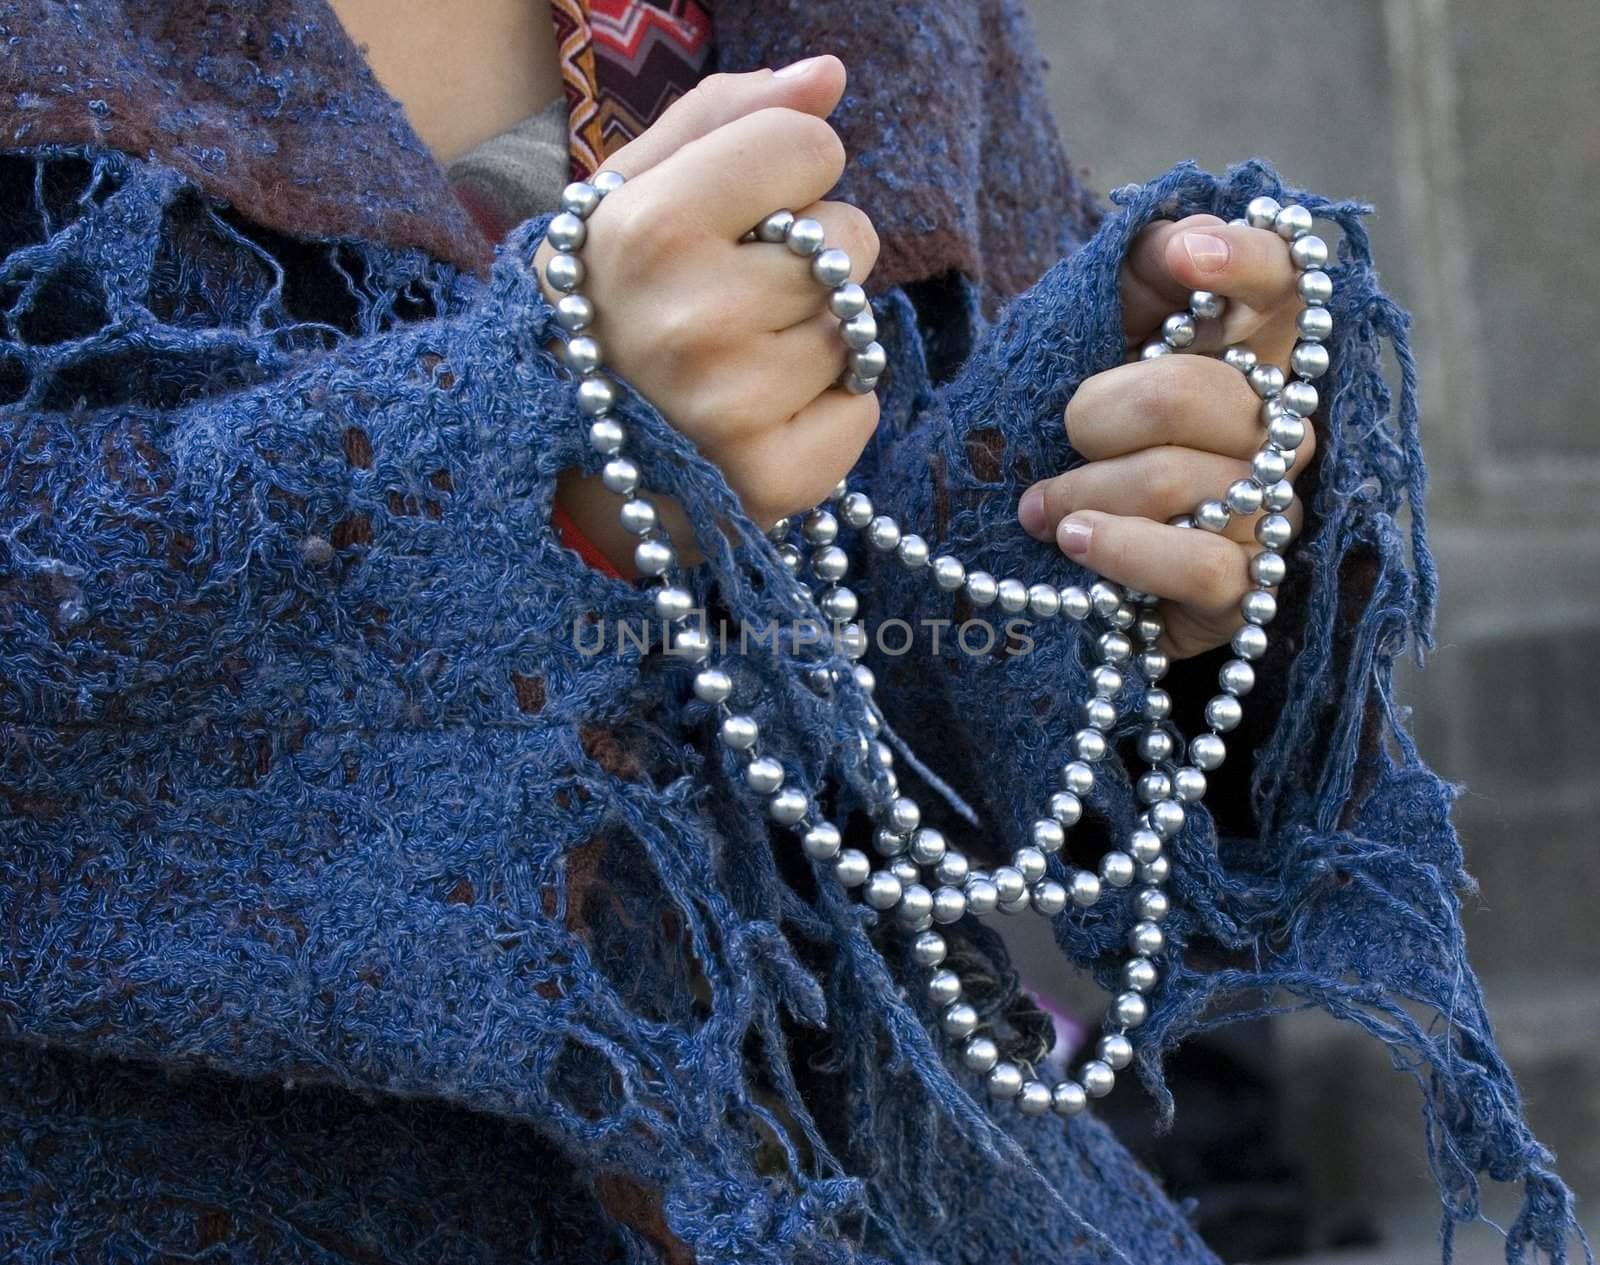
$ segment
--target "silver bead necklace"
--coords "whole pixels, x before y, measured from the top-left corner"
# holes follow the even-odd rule
[[[1329,253],[1306,208],[1258,196],[1235,223],[1273,230],[1288,243],[1302,302],[1290,379],[1239,345],[1223,353],[1260,396],[1264,439],[1246,476],[1173,524],[1221,533],[1234,516],[1257,515],[1251,589],[1239,604],[1242,621],[1204,713],[1207,729],[1185,745],[1171,726],[1172,698],[1158,684],[1169,669],[1155,597],[1099,580],[1085,588],[996,577],[947,553],[934,555],[926,541],[841,482],[822,506],[773,526],[768,535],[789,573],[814,576],[813,598],[868,705],[857,745],[870,773],[875,862],[862,850],[844,847],[841,832],[762,746],[760,725],[736,704],[734,676],[713,661],[710,637],[691,622],[692,596],[679,580],[677,555],[625,449],[627,432],[613,414],[618,388],[604,375],[593,304],[581,293],[586,220],[623,177],[603,171],[591,181],[568,185],[546,235],[555,252],[544,273],[560,297],[554,316],[568,336],[562,348],[607,488],[621,497],[620,522],[638,538],[633,563],[654,584],[653,609],[668,628],[673,652],[698,664],[692,690],[717,715],[717,741],[740,762],[745,783],[770,821],[797,834],[806,855],[909,934],[912,960],[930,972],[925,990],[964,1066],[981,1076],[991,1098],[1013,1102],[1023,1113],[1074,1115],[1110,1091],[1135,1054],[1132,1035],[1145,1021],[1168,947],[1162,925],[1170,909],[1168,846],[1227,754],[1223,735],[1237,727],[1278,605],[1272,591],[1284,578],[1293,489],[1285,477],[1319,400],[1315,382],[1329,367],[1331,278],[1322,270]],[[1099,660],[1060,782],[1007,864],[983,870],[923,819],[919,804],[900,790],[876,702],[856,593],[844,585],[850,558],[837,541],[842,526],[860,532],[870,550],[893,554],[908,571],[926,571],[937,589],[1039,621],[1094,622]],[[1121,979],[1092,1052],[1068,1077],[1050,1085],[1022,1058],[1007,1058],[964,994],[961,977],[943,964],[949,947],[939,928],[969,915],[1036,913],[1048,917],[1098,903],[1104,890],[1137,884]],[[888,362],[866,294],[850,277],[847,253],[826,246],[821,223],[780,209],[745,236],[748,242],[783,246],[808,263],[814,280],[825,287],[848,354],[840,386],[854,394],[872,391]],[[1148,766],[1135,785],[1143,811],[1124,843],[1104,853],[1093,871],[1070,867],[1062,856],[1067,832],[1082,819],[1132,665],[1142,682],[1140,757]],[[1139,353],[1144,360],[1179,352],[1195,344],[1199,321],[1222,318],[1225,299],[1197,290]],[[810,670],[813,688],[831,689],[836,670],[823,664]]]

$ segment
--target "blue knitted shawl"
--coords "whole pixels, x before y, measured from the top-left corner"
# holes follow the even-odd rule
[[[931,1023],[903,943],[761,819],[688,695],[685,664],[625,640],[586,654],[603,629],[646,616],[644,595],[585,566],[550,529],[555,475],[591,463],[569,380],[545,349],[556,329],[527,263],[543,223],[517,229],[486,276],[372,237],[276,233],[172,161],[12,131],[0,171],[0,864],[0,1256],[18,1261],[618,1262],[1206,1262],[1213,1256],[1095,1117],[1032,1120],[989,1106]],[[990,323],[975,277],[876,298],[891,357],[880,428],[857,477],[875,499],[991,572],[1082,583],[1081,571],[1016,527],[1019,488],[1073,462],[1059,419],[1078,382],[1123,360],[1116,272],[1132,236],[1155,217],[1237,213],[1255,194],[1291,195],[1342,228],[1311,525],[1292,551],[1283,680],[1234,803],[1194,813],[1174,846],[1172,941],[1189,955],[1157,992],[1137,1073],[1165,1111],[1160,1052],[1225,1015],[1318,1005],[1384,1040],[1419,1087],[1448,1229],[1477,1215],[1480,1174],[1525,1185],[1507,1260],[1539,1248],[1564,1261],[1572,1200],[1528,1130],[1463,949],[1456,894],[1467,884],[1448,814],[1452,790],[1422,765],[1392,701],[1392,662],[1425,641],[1434,598],[1407,319],[1378,288],[1359,207],[1288,188],[1255,162],[1215,178],[1186,165],[1119,195],[1100,223],[1082,214],[1048,230],[1064,257]],[[1032,655],[873,657],[890,718],[931,781],[958,786],[981,830],[945,816],[981,852],[1018,843],[1068,748],[1091,659],[1074,626],[1038,630]],[[806,615],[810,601],[715,472],[642,398],[623,404],[651,482],[689,506],[707,560],[694,579],[705,604],[756,628]],[[819,697],[787,646],[744,654],[737,666],[790,777],[849,809],[864,782],[853,742],[865,702],[849,681]],[[1055,919],[1063,967],[1110,978],[1128,917],[1120,896]],[[938,595],[848,543],[871,611],[947,619]],[[997,939],[963,923],[954,948],[995,980],[986,1015],[1028,1019]],[[880,183],[939,162],[893,129],[859,162]],[[1115,768],[1090,805],[1099,830],[1126,830],[1134,797]],[[12,50],[59,96],[53,51],[14,37]],[[240,93],[240,145],[271,101]],[[103,99],[87,78],[66,88],[90,115]],[[903,6],[909,26],[939,22],[937,2]],[[759,55],[729,32],[723,65]],[[1397,396],[1381,377],[1386,350],[1400,369]]]

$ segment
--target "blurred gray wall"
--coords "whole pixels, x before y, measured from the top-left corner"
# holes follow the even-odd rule
[[[1600,940],[1595,913],[1600,880],[1600,431],[1595,346],[1600,337],[1600,3],[1595,0],[1162,0],[1031,0],[1056,112],[1072,156],[1098,190],[1146,178],[1187,157],[1215,170],[1251,155],[1269,158],[1291,182],[1376,204],[1371,222],[1383,281],[1415,314],[1432,482],[1428,513],[1444,586],[1436,653],[1403,683],[1426,756],[1466,790],[1456,816],[1481,893],[1468,901],[1468,935],[1506,1047],[1524,1082],[1532,1118],[1578,1192],[1600,1198]],[[1414,1090],[1366,1046],[1312,1019],[1287,1029],[1297,1105],[1289,1139],[1313,1173],[1327,1231],[1358,1215],[1431,1217]]]

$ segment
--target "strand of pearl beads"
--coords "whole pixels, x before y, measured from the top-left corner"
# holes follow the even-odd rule
[[[815,814],[805,791],[788,786],[781,762],[760,753],[760,725],[733,707],[734,678],[712,663],[705,633],[687,624],[691,598],[672,575],[677,561],[652,512],[639,509],[639,470],[622,452],[626,433],[611,417],[615,388],[601,375],[599,348],[583,331],[593,322],[593,308],[579,292],[586,218],[621,178],[602,172],[593,185],[569,185],[548,236],[560,253],[546,267],[547,280],[562,293],[555,315],[569,335],[565,361],[579,378],[579,406],[590,418],[590,444],[607,458],[602,478],[622,497],[622,523],[641,537],[634,562],[657,583],[654,609],[673,629],[673,649],[701,663],[693,684],[696,696],[717,709],[719,742],[743,762],[744,779],[775,823],[798,831],[806,854],[912,933],[912,959],[931,971],[926,991],[967,1067],[983,1075],[988,1093],[1030,1114],[1076,1115],[1091,1098],[1107,1095],[1134,1056],[1131,1034],[1148,1016],[1147,996],[1159,983],[1170,864],[1164,850],[1227,753],[1222,735],[1238,725],[1277,605],[1271,590],[1283,579],[1293,491],[1285,477],[1318,399],[1312,382],[1328,368],[1331,281],[1321,269],[1329,254],[1304,208],[1257,197],[1237,222],[1274,230],[1288,242],[1302,301],[1291,383],[1244,348],[1228,347],[1223,359],[1246,376],[1261,399],[1266,438],[1248,476],[1173,523],[1220,533],[1234,516],[1267,511],[1254,528],[1262,549],[1251,561],[1252,589],[1241,602],[1242,622],[1205,713],[1208,730],[1184,747],[1168,726],[1172,702],[1158,684],[1170,665],[1157,646],[1164,629],[1153,597],[1098,580],[1087,589],[996,578],[946,553],[932,558],[927,545],[842,482],[824,505],[804,516],[800,528],[806,551],[789,542],[793,524],[785,520],[770,531],[784,565],[797,576],[808,568],[819,583],[812,595],[835,629],[834,647],[855,662],[867,648],[855,594],[842,585],[850,559],[837,542],[841,520],[911,571],[926,568],[938,588],[1015,615],[1105,621],[1096,643],[1101,659],[1061,783],[1008,865],[984,872],[921,819],[920,805],[900,791],[874,702],[857,741],[876,782],[874,850],[889,863],[877,870],[863,851],[843,848],[841,831]],[[1072,1076],[1048,1086],[1025,1064],[1002,1058],[954,972],[942,966],[949,947],[935,927],[971,914],[1035,912],[1045,916],[1097,904],[1104,887],[1125,888],[1139,880],[1122,979],[1094,1052]],[[1125,846],[1102,856],[1097,871],[1066,872],[1059,855],[1095,783],[1130,662],[1145,680],[1138,750],[1149,767],[1136,784],[1143,811]],[[885,360],[861,287],[847,282],[851,264],[844,252],[826,248],[819,225],[779,210],[746,236],[811,258],[813,277],[831,288],[829,303],[851,355],[841,385],[857,393],[873,389]],[[1145,359],[1182,351],[1195,344],[1198,320],[1221,318],[1226,302],[1210,292],[1195,291],[1186,312],[1174,313],[1140,354]],[[853,662],[853,681],[871,699],[876,683],[866,665]],[[819,665],[809,676],[814,689],[830,690],[837,679],[834,669]],[[1068,882],[1052,877],[1051,858]]]

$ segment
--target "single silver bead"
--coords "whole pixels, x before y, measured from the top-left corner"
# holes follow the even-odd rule
[[[1227,304],[1224,297],[1211,291],[1197,290],[1191,292],[1189,300],[1189,311],[1194,317],[1202,319],[1218,319],[1225,313]]]
[[[813,256],[824,247],[825,229],[817,220],[808,217],[793,220],[789,225],[785,237],[786,244],[791,251],[803,257]]]
[[[1255,583],[1263,587],[1272,587],[1282,582],[1286,573],[1286,564],[1282,555],[1274,551],[1265,549],[1253,556],[1250,563],[1250,574]]]
[[[1196,526],[1209,532],[1220,533],[1226,529],[1230,520],[1229,508],[1222,501],[1215,499],[1206,499],[1198,505],[1193,516]]]
[[[1291,369],[1302,378],[1315,379],[1326,373],[1330,364],[1330,356],[1324,344],[1313,342],[1299,342],[1291,354]]]
[[[1307,417],[1314,413],[1318,405],[1319,399],[1317,389],[1308,382],[1297,381],[1287,384],[1279,398],[1288,412],[1300,417]],[[1320,348],[1319,344],[1308,344],[1311,346]]]
[[[560,252],[573,252],[581,249],[586,240],[587,230],[583,218],[572,212],[562,211],[551,219],[547,228],[546,238],[554,250]]]
[[[840,514],[846,524],[853,528],[859,529],[867,526],[874,516],[873,503],[866,495],[858,492],[851,492],[842,498],[839,504]]]
[[[1036,1079],[1026,1081],[1017,1095],[1016,1104],[1019,1111],[1025,1115],[1032,1116],[1042,1115],[1049,1110],[1052,1104],[1051,1090],[1042,1082]]]
[[[640,474],[637,464],[630,459],[622,457],[615,457],[606,462],[602,470],[602,481],[607,490],[619,495],[627,496],[635,491],[639,482]]]
[[[1302,206],[1292,204],[1282,208],[1276,217],[1273,226],[1278,235],[1286,241],[1292,242],[1309,232],[1313,225],[1313,219],[1310,212]]]
[[[901,529],[892,517],[880,514],[871,520],[866,530],[867,539],[872,548],[880,552],[888,552],[897,548],[901,539]]]
[[[768,815],[778,824],[787,826],[796,824],[804,818],[809,807],[806,797],[800,790],[793,788],[783,788],[771,796],[767,803]]]
[[[1305,421],[1297,415],[1286,413],[1274,416],[1268,423],[1268,437],[1270,442],[1287,453],[1297,449],[1304,440],[1306,429]]]
[[[1226,752],[1225,746],[1220,738],[1212,734],[1203,734],[1194,738],[1190,744],[1190,760],[1199,769],[1206,772],[1213,771],[1223,763]]]
[[[595,174],[592,178],[591,183],[602,198],[622,187],[625,181],[624,175],[613,170],[604,170]]]
[[[1182,829],[1186,819],[1186,815],[1181,804],[1172,798],[1152,804],[1149,814],[1152,829],[1163,839],[1172,838]],[[1148,863],[1148,859],[1140,858],[1143,862]]]
[[[1073,760],[1062,766],[1061,776],[1064,787],[1076,796],[1086,795],[1093,788],[1095,777],[1092,767],[1079,760]]]
[[[1130,991],[1117,995],[1112,1004],[1111,1013],[1116,1023],[1125,1028],[1134,1028],[1140,1026],[1148,1016],[1149,1010],[1148,1003],[1142,994]]]
[[[1076,732],[1073,739],[1074,751],[1080,760],[1092,763],[1104,758],[1108,750],[1108,746],[1105,736],[1098,731],[1091,729],[1083,729]]]
[[[1096,581],[1090,586],[1089,595],[1093,611],[1102,618],[1109,619],[1123,602],[1123,594],[1118,587],[1104,581]]]
[[[907,833],[914,830],[920,825],[921,818],[919,806],[909,798],[902,797],[895,800],[890,806],[888,816],[889,824],[896,832]]]
[[[1172,778],[1166,773],[1158,769],[1151,769],[1139,777],[1136,788],[1140,801],[1148,805],[1169,797],[1173,792]]]
[[[1264,549],[1283,549],[1295,532],[1289,520],[1280,513],[1270,513],[1265,517],[1256,519],[1256,541]]]
[[[1251,660],[1259,659],[1265,654],[1268,643],[1267,635],[1261,628],[1247,624],[1238,629],[1233,636],[1230,644],[1235,654],[1244,659]]]
[[[1099,866],[1100,878],[1110,886],[1120,888],[1129,885],[1135,877],[1136,868],[1133,858],[1123,851],[1111,851],[1102,856]]]
[[[1082,705],[1085,721],[1090,727],[1104,731],[1109,729],[1115,724],[1117,713],[1116,707],[1109,699],[1097,696],[1088,700]]]
[[[1044,916],[1054,916],[1064,909],[1069,899],[1067,889],[1055,880],[1046,879],[1040,882],[1032,889],[1031,898],[1032,906],[1036,912]]]
[[[675,564],[676,558],[674,551],[666,542],[656,539],[645,539],[636,546],[634,554],[635,567],[641,574],[653,576],[663,574]]]
[[[1129,947],[1136,956],[1152,957],[1161,952],[1165,945],[1165,934],[1157,923],[1147,920],[1142,920],[1134,925],[1129,934]]]
[[[1059,851],[1065,842],[1065,833],[1061,821],[1051,818],[1041,818],[1034,821],[1029,829],[1033,848],[1042,854],[1052,854]]]
[[[1136,910],[1140,920],[1160,923],[1165,919],[1170,911],[1170,902],[1167,894],[1155,887],[1147,887],[1139,892],[1136,898]]]
[[[996,1044],[989,1036],[975,1036],[966,1042],[962,1054],[963,1062],[968,1069],[981,1073],[988,1072],[998,1064],[999,1052]]]
[[[1070,792],[1056,792],[1050,798],[1048,808],[1053,818],[1063,827],[1069,828],[1081,820],[1083,809],[1082,802],[1078,796]],[[1037,833],[1034,841],[1038,843]]]
[[[1075,1081],[1068,1080],[1057,1083],[1052,1092],[1052,1108],[1056,1114],[1069,1118],[1079,1114],[1087,1107],[1087,1095],[1082,1085]]]
[[[917,935],[912,944],[912,958],[920,966],[931,968],[937,966],[944,961],[947,953],[947,943],[938,932],[926,931]]]
[[[970,873],[970,861],[961,851],[950,849],[938,863],[935,869],[936,878],[941,884],[958,887],[965,883]]]
[[[1277,611],[1277,600],[1269,590],[1257,589],[1246,593],[1241,602],[1241,613],[1248,623],[1260,626],[1270,623]]]
[[[1061,605],[1060,595],[1054,587],[1048,584],[1036,583],[1027,589],[1028,609],[1033,616],[1042,619],[1052,619],[1059,613]]]
[[[1114,664],[1126,663],[1132,656],[1132,645],[1130,639],[1120,632],[1106,632],[1097,639],[1097,645],[1104,662]]]
[[[1002,611],[1012,614],[1020,612],[1027,606],[1028,598],[1027,587],[1014,577],[1000,580],[997,589],[997,602]]]
[[[1165,883],[1170,876],[1170,859],[1164,855],[1144,866],[1140,866],[1139,876],[1140,882],[1158,886]]]
[[[1145,692],[1142,704],[1142,715],[1149,720],[1159,722],[1169,718],[1172,710],[1172,698],[1165,690],[1151,689]]]
[[[820,579],[830,583],[842,579],[848,571],[848,556],[844,550],[834,545],[829,545],[815,551],[811,559],[811,567],[814,574]]]
[[[1249,662],[1237,658],[1226,661],[1221,668],[1218,675],[1219,683],[1225,692],[1235,697],[1246,696],[1251,690],[1255,682],[1255,673]]]
[[[1022,872],[1012,865],[995,867],[992,877],[1001,904],[1014,902],[1025,895],[1027,883]]]
[[[718,668],[703,668],[696,675],[693,686],[695,694],[700,700],[713,705],[726,701],[732,692],[733,684],[729,674]]]
[[[841,384],[849,394],[859,396],[871,393],[876,389],[878,378],[863,378],[852,372],[847,372],[841,380]]]
[[[804,563],[804,558],[799,549],[791,544],[784,544],[779,546],[776,552],[781,563],[790,575],[798,576]]]
[[[861,285],[851,282],[838,285],[830,294],[828,301],[830,313],[841,321],[850,319],[867,309],[867,297]]]
[[[933,973],[927,984],[927,995],[930,1001],[937,1005],[947,1006],[958,1000],[961,996],[962,988],[959,978],[953,970],[941,969]]]
[[[775,759],[763,756],[751,761],[745,770],[746,783],[752,791],[761,794],[770,794],[779,789],[784,779],[784,771],[782,765]]]
[[[1225,694],[1218,694],[1209,700],[1205,709],[1205,718],[1208,725],[1220,732],[1228,732],[1236,728],[1242,719],[1242,707],[1235,697]]]
[[[1090,678],[1091,684],[1097,694],[1110,699],[1121,692],[1125,679],[1122,672],[1113,666],[1101,664],[1091,669]]]
[[[1256,453],[1252,460],[1252,479],[1263,488],[1283,478],[1287,472],[1287,461],[1283,453],[1273,447],[1264,447]]]
[[[1314,342],[1324,341],[1331,336],[1333,325],[1331,314],[1327,308],[1322,306],[1312,306],[1302,309],[1296,319],[1297,332],[1302,339]]]
[[[1190,803],[1197,802],[1203,798],[1207,788],[1207,781],[1204,775],[1199,769],[1189,766],[1184,766],[1175,771],[1173,778],[1174,792],[1181,802]]]
[[[726,717],[720,727],[720,738],[724,745],[734,750],[747,750],[753,747],[759,738],[759,727],[754,718],[743,714],[735,714]]]
[[[960,587],[964,583],[966,576],[964,565],[955,557],[948,555],[941,555],[934,560],[932,567],[935,582],[940,590],[951,591]]]
[[[563,211],[586,219],[599,204],[602,195],[590,184],[581,180],[566,184],[560,196],[560,205]]]
[[[1243,347],[1228,347],[1223,354],[1223,361],[1244,375],[1248,375],[1258,365],[1258,358],[1255,352]]]
[[[785,241],[789,228],[795,222],[795,217],[791,210],[783,209],[774,212],[766,217],[755,230],[759,240],[771,244],[779,244]]]
[[[1137,610],[1130,601],[1122,601],[1108,619],[1114,628],[1120,631],[1127,631],[1133,627],[1137,619]]]
[[[986,1088],[990,1097],[999,1100],[1011,1100],[1020,1092],[1023,1081],[1022,1072],[1011,1062],[1000,1062],[990,1070],[986,1078]]]
[[[854,591],[843,585],[836,585],[828,588],[819,596],[818,603],[823,613],[833,622],[842,623],[853,620],[859,609],[859,601]]]
[[[1061,609],[1070,618],[1076,621],[1081,621],[1087,618],[1092,608],[1091,600],[1085,590],[1075,584],[1060,588]]]
[[[1232,513],[1245,516],[1252,515],[1260,510],[1262,502],[1262,492],[1260,487],[1249,478],[1237,480],[1230,484],[1226,493],[1226,505]]]
[[[1259,364],[1249,372],[1248,378],[1251,386],[1261,398],[1273,397],[1282,391],[1285,379],[1282,370],[1274,365]]]
[[[841,336],[848,347],[858,351],[863,350],[876,341],[878,329],[874,314],[868,306],[842,323],[840,328]]]
[[[924,866],[935,866],[948,852],[948,844],[942,832],[933,827],[920,827],[912,835],[908,851],[912,859],[918,864]]]
[[[676,622],[686,617],[692,609],[692,597],[688,591],[675,585],[667,585],[657,589],[653,599],[653,605],[656,617],[671,622]]]
[[[999,903],[999,889],[991,879],[982,877],[968,879],[965,889],[968,911],[976,916],[982,917],[994,912]]]
[[[958,886],[944,885],[935,890],[933,894],[932,916],[934,923],[947,924],[958,921],[967,911],[967,896]]]
[[[1153,610],[1147,609],[1140,614],[1133,628],[1134,635],[1142,642],[1149,644],[1153,644],[1158,641],[1164,630],[1164,624],[1159,615]]]
[[[881,911],[892,909],[900,900],[903,889],[900,880],[887,871],[877,871],[871,875],[863,890],[863,900],[874,909]]]
[[[813,257],[811,266],[813,276],[818,283],[828,287],[835,287],[849,280],[852,265],[850,258],[846,252],[837,248],[827,248],[820,251]]]
[[[830,545],[837,537],[839,528],[837,519],[831,512],[816,508],[807,515],[802,525],[802,533],[807,542],[814,545]]]
[[[1047,871],[1047,860],[1045,854],[1039,849],[1029,846],[1024,846],[1016,849],[1012,854],[1011,865],[1022,874],[1026,884],[1031,886],[1039,882]]]
[[[833,824],[824,822],[811,827],[802,838],[802,848],[808,857],[817,861],[831,860],[839,855],[841,843],[841,834]]]
[[[987,606],[995,601],[998,590],[998,584],[992,575],[983,571],[974,571],[967,574],[965,582],[965,592],[970,601],[977,606]]]
[[[1136,658],[1136,667],[1147,681],[1154,683],[1166,675],[1170,667],[1169,656],[1164,652],[1152,648],[1141,652]]]
[[[1295,501],[1293,485],[1287,480],[1280,481],[1263,490],[1263,507],[1270,512],[1277,513],[1287,510]]]
[[[852,351],[847,358],[852,372],[864,379],[874,379],[881,375],[887,365],[887,351],[880,342],[872,341],[863,348]]]
[[[1245,218],[1250,228],[1273,229],[1282,208],[1279,202],[1270,196],[1263,195],[1252,199],[1246,207]]]
[[[1070,893],[1073,903],[1082,908],[1092,907],[1098,900],[1101,893],[1101,882],[1097,875],[1087,870],[1075,871],[1071,880]]]
[[[705,631],[697,627],[681,628],[673,638],[671,652],[676,656],[698,662],[705,660],[711,651],[710,639]]]
[[[1122,1070],[1130,1065],[1134,1056],[1133,1046],[1126,1036],[1118,1034],[1112,1034],[1101,1038],[1097,1044],[1096,1052],[1099,1059],[1115,1070]]]
[[[1163,853],[1163,841],[1161,835],[1151,829],[1139,828],[1130,833],[1128,848],[1135,860],[1141,864],[1147,864]]]
[[[901,564],[908,569],[918,569],[928,564],[928,547],[926,541],[918,534],[907,534],[902,537],[896,549],[896,555]]]
[[[868,881],[871,873],[871,863],[864,853],[856,849],[845,849],[837,854],[834,864],[834,870],[837,880],[846,888],[856,887]]]
[[[581,259],[577,256],[569,253],[557,253],[550,258],[546,265],[546,278],[552,288],[564,292],[575,291],[581,284],[585,275],[585,269]]]
[[[1329,252],[1326,242],[1312,233],[1293,241],[1290,248],[1291,258],[1296,267],[1303,270],[1321,269],[1328,262]]]
[[[1097,1059],[1086,1062],[1080,1069],[1079,1075],[1087,1094],[1093,1098],[1103,1097],[1110,1093],[1115,1083],[1115,1072],[1103,1061]]]
[[[1125,964],[1123,972],[1123,983],[1128,990],[1144,993],[1153,990],[1159,981],[1157,969],[1148,958],[1136,957],[1131,959]]]
[[[1313,269],[1302,273],[1297,277],[1296,284],[1298,295],[1306,305],[1325,305],[1333,295],[1333,284],[1329,275],[1324,271]]]
[[[900,881],[903,889],[917,883],[920,878],[920,871],[918,866],[907,858],[901,857],[894,860],[889,867],[889,872]]]
[[[1146,761],[1153,764],[1167,759],[1173,751],[1173,739],[1166,729],[1151,727],[1141,732],[1137,745],[1140,756]]]
[[[1153,341],[1141,347],[1140,356],[1141,361],[1148,361],[1167,356],[1172,354],[1172,348],[1164,342]]]
[[[975,1008],[968,1003],[957,1001],[945,1009],[941,1017],[941,1025],[945,1033],[952,1038],[961,1039],[971,1035],[979,1026],[979,1017]]]
[[[620,423],[608,418],[602,418],[591,424],[589,431],[589,441],[591,449],[603,455],[612,455],[620,451],[625,439],[625,433]]]
[[[1173,313],[1164,320],[1162,327],[1162,338],[1172,348],[1181,350],[1194,344],[1197,332],[1194,318],[1187,313]]]
[[[655,530],[658,524],[658,516],[654,506],[650,501],[640,498],[632,498],[623,502],[619,509],[619,519],[625,530],[635,535],[645,535]]]
[[[615,386],[604,377],[590,376],[579,383],[577,391],[577,401],[581,412],[590,417],[602,417],[614,407],[616,396]]]
[[[567,293],[559,298],[554,308],[557,324],[570,333],[580,332],[592,323],[595,314],[592,302],[585,296],[575,293]]]

